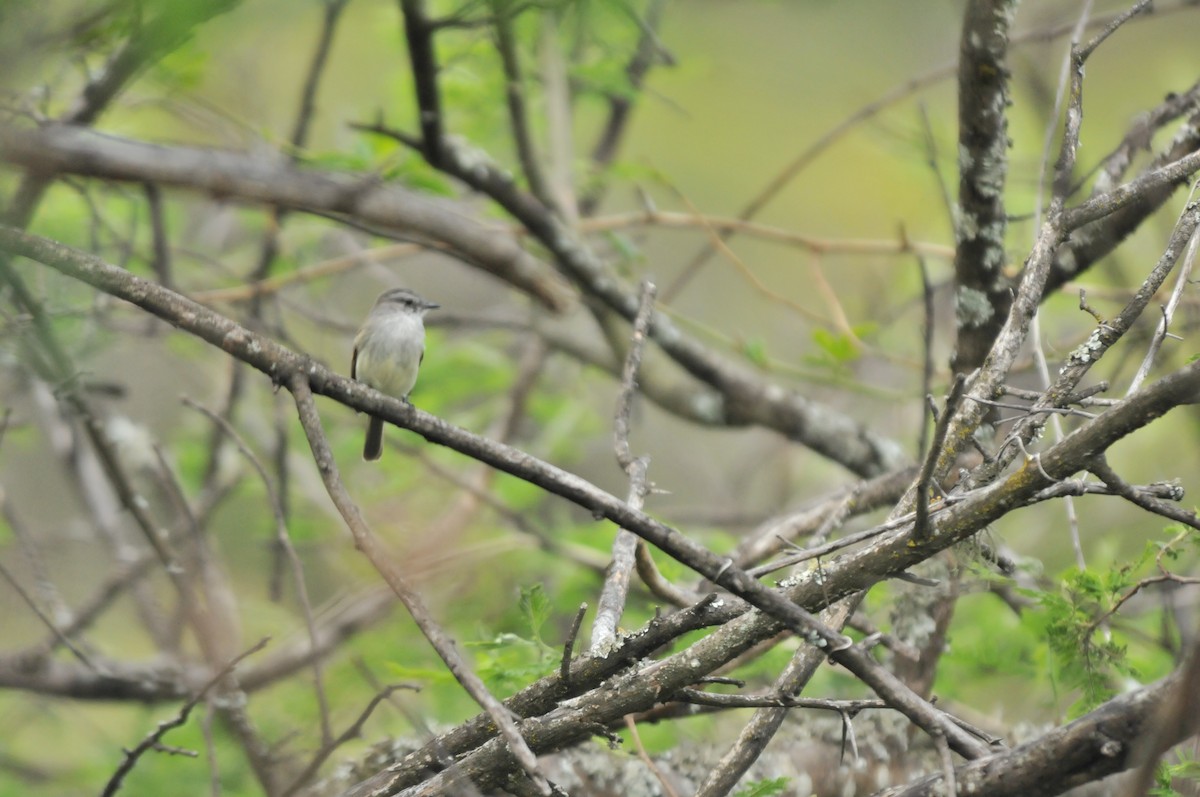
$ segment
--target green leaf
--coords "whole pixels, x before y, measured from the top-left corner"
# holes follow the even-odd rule
[[[530,682],[550,673],[558,667],[558,662],[551,649],[538,641],[528,640],[512,633],[501,633],[491,639],[467,643],[467,647],[476,651],[475,664],[476,671],[490,689],[502,696],[507,696]]]
[[[848,335],[836,333],[823,329],[816,329],[813,333],[813,340],[828,361],[838,365],[848,364],[858,359],[859,355],[859,348],[857,342]]]
[[[783,777],[752,782],[735,792],[734,797],[770,797],[782,794],[790,782],[790,778]]]
[[[542,642],[540,631],[542,627],[551,616],[552,606],[541,584],[535,584],[528,587],[522,587],[519,602],[519,608],[529,626],[532,638],[540,643]]]
[[[768,363],[768,356],[764,339],[759,338],[754,338],[744,342],[742,346],[742,353],[753,363],[760,366],[766,366]]]
[[[189,41],[162,58],[154,67],[154,77],[169,89],[180,92],[196,89],[204,78],[209,64],[209,53],[196,47]]]
[[[1134,557],[1114,562],[1105,568],[1070,569],[1062,575],[1059,589],[1035,596],[1042,609],[1037,620],[1051,654],[1052,673],[1056,682],[1079,693],[1071,712],[1076,715],[1093,708],[1110,698],[1129,680],[1142,680],[1141,671],[1160,672],[1163,664],[1137,640],[1158,627],[1156,618],[1125,615],[1118,610],[1139,588],[1147,574],[1156,573],[1159,567],[1174,559],[1168,554],[1177,553],[1181,530],[1177,527],[1164,529],[1165,539],[1149,541]]]

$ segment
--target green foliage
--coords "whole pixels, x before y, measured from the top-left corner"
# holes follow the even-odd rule
[[[447,128],[469,141],[478,142],[490,151],[498,135],[509,130],[505,104],[494,99],[505,95],[505,80],[490,36],[471,35],[447,36],[439,39],[439,59],[441,66],[438,76],[438,82]]]
[[[154,67],[153,76],[167,89],[180,92],[193,90],[199,87],[209,67],[209,53],[197,46],[192,39],[164,56]]]
[[[563,3],[560,31],[572,40],[564,43],[568,51],[573,52],[578,58],[571,68],[571,76],[576,83],[576,91],[583,95],[617,96],[635,99],[625,67],[628,53],[632,52],[640,32],[639,24],[627,3],[611,0],[590,0],[586,2]]]
[[[571,69],[571,75],[578,83],[581,89],[606,96],[618,97],[633,100],[638,96],[628,78],[628,74],[621,63],[609,60],[603,60],[576,66]]]
[[[765,341],[761,338],[752,338],[743,342],[742,347],[742,353],[749,361],[756,365],[764,368],[769,366],[769,358]]]
[[[556,652],[540,642],[509,633],[499,634],[491,640],[467,643],[475,652],[475,670],[490,689],[502,698],[512,694],[529,683],[553,672],[559,665]]]
[[[734,797],[772,797],[783,793],[790,782],[790,778],[784,777],[761,780],[749,783],[734,793]]]
[[[1056,680],[1064,687],[1082,690],[1082,698],[1073,708],[1072,714],[1081,714],[1103,702],[1116,692],[1115,675],[1135,675],[1127,662],[1125,646],[1110,638],[1098,638],[1096,620],[1104,611],[1105,595],[1093,573],[1075,570],[1064,577],[1061,593],[1044,592],[1038,599],[1045,614],[1042,619],[1047,641],[1054,658]]]
[[[551,604],[541,584],[520,588],[519,608],[528,637],[513,633],[500,633],[490,640],[468,643],[475,652],[475,669],[488,687],[504,697],[531,682],[551,673],[558,667],[561,660],[561,653],[541,639],[541,629],[551,614]]]
[[[1174,788],[1176,783],[1185,784],[1194,784],[1200,781],[1200,761],[1189,755],[1185,747],[1180,747],[1175,754],[1179,756],[1180,760],[1174,763],[1161,762],[1155,773],[1155,783],[1148,793],[1156,797],[1183,797],[1182,793]]]
[[[1072,713],[1079,714],[1094,708],[1115,694],[1124,678],[1143,678],[1141,662],[1152,663],[1156,660],[1146,645],[1130,650],[1131,630],[1142,623],[1150,633],[1159,625],[1157,617],[1129,618],[1117,613],[1124,604],[1148,583],[1147,579],[1159,573],[1157,568],[1179,557],[1178,543],[1190,538],[1194,546],[1195,534],[1180,527],[1169,527],[1166,532],[1175,535],[1168,541],[1150,541],[1133,560],[1114,564],[1106,569],[1070,569],[1062,577],[1059,590],[1035,594],[1042,612],[1030,615],[1031,621],[1042,630],[1052,655],[1053,675],[1060,686],[1080,692],[1080,698],[1072,708]]]
[[[303,158],[304,163],[312,167],[335,171],[378,173],[383,179],[396,182],[414,190],[433,195],[449,197],[455,195],[454,187],[444,175],[433,168],[417,153],[387,136],[367,132],[355,139],[351,146],[332,151],[306,152]]]
[[[532,639],[540,644],[544,644],[541,635],[541,629],[552,614],[552,605],[541,584],[536,584],[530,587],[521,587],[519,606],[522,614],[528,624]]]
[[[1128,686],[1131,680],[1142,681],[1160,677],[1173,667],[1172,641],[1161,638],[1164,621],[1161,611],[1131,612],[1127,601],[1153,580],[1163,578],[1159,568],[1188,553],[1196,544],[1198,535],[1170,526],[1161,540],[1149,542],[1137,556],[1102,567],[1068,571],[1048,590],[1018,590],[1018,594],[1033,601],[1034,605],[1018,612],[998,611],[995,598],[985,593],[960,597],[948,636],[948,649],[940,664],[935,692],[947,698],[973,703],[982,699],[1002,702],[1006,712],[1021,712],[1040,705],[1049,708],[1060,695],[1069,698],[1071,715],[1084,713]],[[1051,687],[1041,692],[1028,690],[1028,684],[1048,680]],[[877,600],[888,601],[885,592]]]
[[[856,339],[844,333],[836,333],[822,328],[818,328],[813,331],[812,338],[818,349],[818,353],[805,357],[806,361],[816,365],[822,365],[827,367],[840,368],[856,361],[860,355],[860,346]]]
[[[131,33],[139,12],[135,3],[131,2],[113,3],[113,13],[102,14],[89,19],[88,24],[72,27],[69,42],[70,46],[84,52],[92,53],[109,51],[114,48]]]

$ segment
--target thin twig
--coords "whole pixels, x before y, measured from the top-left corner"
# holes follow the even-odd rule
[[[291,496],[290,437],[291,429],[290,416],[285,405],[285,397],[275,394],[272,404],[274,423],[273,467],[277,482],[278,513],[284,528],[289,523],[290,517]],[[272,547],[272,565],[268,583],[268,596],[274,603],[283,599],[284,574],[284,559],[293,559],[285,553],[282,542],[277,538]],[[298,562],[298,557],[293,563]]]
[[[269,641],[269,637],[264,639],[232,659],[223,667],[188,700],[184,704],[176,716],[170,720],[161,722],[154,731],[143,739],[135,748],[125,751],[125,757],[103,789],[100,797],[112,797],[121,787],[123,781],[143,754],[156,747],[161,739],[167,732],[184,724],[194,707],[243,660],[264,648]]]
[[[1036,407],[969,396],[967,399],[975,403],[995,408],[1017,410],[1022,418],[1040,414],[1052,416],[1070,416],[1094,419],[1096,414],[1069,407]],[[1008,421],[1014,420],[1008,417]]]
[[[636,567],[639,577],[653,595],[671,605],[682,608],[695,604],[701,598],[700,594],[682,588],[670,582],[661,572],[653,560],[649,546],[643,541],[639,539],[635,550]]]
[[[1148,349],[1125,395],[1129,395],[1138,390],[1148,375],[1159,350],[1168,333],[1169,326],[1181,299],[1184,289],[1190,282],[1190,277],[1200,243],[1200,234],[1193,232],[1176,278],[1176,282],[1166,305],[1162,308],[1160,320]]]
[[[840,549],[846,548],[904,527],[915,520],[915,513],[910,512],[868,529],[854,533],[842,538],[804,549],[800,553],[756,567],[748,569],[747,573],[756,578],[779,569],[821,557]],[[941,512],[945,505],[937,510]]]
[[[1054,101],[1048,117],[1043,145],[1037,190],[1035,198],[1032,227],[1035,238],[1042,222],[1046,179],[1049,175],[1048,167],[1054,134],[1056,130],[1063,103],[1070,80],[1072,61],[1075,56],[1075,50],[1079,43],[1086,28],[1092,9],[1092,0],[1085,0],[1068,44],[1067,52],[1062,63]]]
[[[396,243],[354,252],[324,260],[286,273],[276,274],[257,282],[249,282],[234,286],[196,291],[189,294],[195,301],[209,305],[250,301],[256,296],[263,296],[281,291],[289,287],[305,284],[320,279],[341,274],[369,263],[385,263],[425,251],[427,247],[414,243]]]
[[[531,538],[537,546],[554,555],[562,557],[601,575],[610,561],[605,555],[593,548],[566,541],[534,522],[528,513],[519,511],[510,506],[492,491],[480,486],[479,482],[451,467],[443,465],[418,447],[396,442],[394,448],[419,460],[429,473],[462,490],[470,492],[474,498],[517,531]]]
[[[748,695],[712,693],[689,688],[685,688],[673,694],[670,699],[700,705],[725,708],[795,708],[825,710],[853,714],[868,709],[892,709],[886,702],[879,700],[838,700],[807,698],[800,698],[791,693],[774,691],[769,693]]]
[[[685,205],[688,211],[703,228],[714,251],[722,255],[749,284],[756,291],[766,298],[790,309],[806,320],[832,328],[836,325],[815,313],[804,305],[788,295],[774,290],[768,286],[755,274],[753,269],[736,253],[726,241],[727,236],[722,236],[717,230],[705,224],[705,217],[690,199],[679,189],[672,185],[672,190]],[[849,324],[843,323],[838,331],[849,332]],[[820,278],[819,270],[814,266],[815,277]],[[811,249],[809,251],[816,255],[818,251]],[[828,296],[828,290],[821,291]]]
[[[1095,398],[1095,394],[1107,391],[1111,385],[1106,381],[1100,381],[1088,387],[1066,396],[1062,399],[1063,404],[1067,405],[1111,407],[1119,403],[1119,399],[1113,399]],[[997,392],[1001,395],[1010,395],[1026,401],[1034,402],[1043,399],[1045,395],[1045,390],[1031,390],[1009,385],[1002,385]]]
[[[810,252],[821,254],[837,254],[868,257],[874,255],[901,255],[907,252],[917,252],[927,257],[942,260],[953,260],[954,247],[935,242],[897,239],[830,238],[812,235],[771,225],[703,212],[694,207],[682,212],[646,207],[641,209],[615,213],[581,220],[578,225],[579,232],[588,233],[603,233],[643,227],[675,229],[698,229],[706,233],[714,231],[727,235],[734,232],[744,236],[795,247]],[[523,227],[512,228],[512,233],[529,235],[529,230]]]
[[[893,504],[903,495],[916,477],[918,471],[915,465],[865,481],[855,483],[823,500],[814,506],[763,522],[737,546],[735,559],[741,567],[748,567],[787,547],[790,540],[825,528],[831,518],[837,516],[844,520]]]
[[[634,320],[629,347],[622,372],[621,385],[614,422],[614,449],[618,463],[624,470],[628,470],[634,462],[629,443],[630,424],[634,396],[637,392],[637,381],[654,306],[656,287],[653,282],[647,280],[642,283],[639,302],[639,308]]]
[[[640,510],[649,488],[646,478],[648,458],[632,456],[629,440],[633,400],[637,387],[637,379],[654,305],[655,285],[647,279],[642,285],[639,309],[636,315],[624,367],[614,420],[614,451],[618,463],[629,477],[630,487],[627,501],[632,508]],[[594,656],[615,646],[618,625],[624,610],[631,574],[635,567],[636,551],[641,541],[631,532],[620,528],[614,541],[612,557],[598,601],[591,634],[590,651]]]
[[[929,522],[929,514],[930,490],[933,482],[936,465],[952,421],[965,392],[966,378],[963,374],[958,374],[946,399],[945,405],[936,423],[929,449],[926,454],[916,485],[914,534],[917,539],[928,536],[930,531]]]
[[[1200,517],[1196,513],[1173,505],[1156,497],[1142,488],[1133,486],[1120,477],[1108,463],[1104,456],[1100,455],[1088,466],[1088,470],[1101,480],[1116,494],[1137,506],[1152,513],[1186,525],[1194,529],[1200,530]]]
[[[1085,45],[1079,51],[1079,57],[1082,61],[1086,61],[1093,51],[1119,28],[1135,16],[1141,13],[1153,10],[1152,0],[1140,0],[1126,11],[1120,13],[1108,20],[1103,29]]]
[[[349,0],[323,0],[323,13],[320,33],[302,85],[300,102],[289,141],[293,154],[307,145],[311,123],[316,111],[316,97],[322,75],[324,74],[338,22]]]
[[[153,250],[152,268],[161,284],[174,290],[174,284],[170,245],[162,203],[161,191],[155,183],[144,183],[144,188],[150,220]]]
[[[923,359],[922,376],[922,395],[927,396],[931,395],[934,370],[934,357],[933,353],[935,308],[934,303],[934,292],[925,258],[918,253],[914,253],[922,284],[922,299],[923,317],[922,340]],[[927,450],[930,425],[923,421],[920,425],[917,453],[918,457]]]
[[[955,203],[941,167],[936,138],[934,134],[926,103],[922,101],[918,105],[927,163],[934,177],[949,225],[949,233],[954,234],[954,229],[956,212]]]
[[[1073,497],[1068,495],[1063,498],[1063,507],[1067,523],[1068,535],[1071,541],[1077,567],[1084,571],[1087,565],[1081,537],[1078,514]],[[1041,387],[1048,389],[1052,381],[1041,335],[1040,317],[1035,315],[1030,328],[1030,346]],[[1057,408],[1048,419],[1056,442],[1061,441],[1065,435],[1061,416],[1078,414],[1089,418],[1094,416],[1081,410],[1065,407]]]
[[[634,718],[630,715],[625,716],[625,725],[634,743],[638,756],[656,778],[661,786],[666,797],[681,797],[662,771],[648,754],[640,738]]]
[[[570,692],[570,668],[574,647],[576,641],[589,605],[585,602],[580,605],[563,645],[563,652],[560,664],[560,683],[563,693]]]

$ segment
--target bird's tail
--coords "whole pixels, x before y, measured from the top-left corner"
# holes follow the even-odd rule
[[[363,459],[367,461],[374,461],[380,459],[382,451],[383,421],[374,417],[370,417],[367,429],[363,452]]]

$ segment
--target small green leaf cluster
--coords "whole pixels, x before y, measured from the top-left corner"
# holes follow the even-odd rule
[[[786,777],[780,777],[771,779],[764,779],[747,784],[736,792],[733,797],[772,797],[783,793],[789,784],[790,779]]]
[[[1169,638],[1156,639],[1152,634],[1164,626],[1157,610],[1141,615],[1130,610],[1130,601],[1146,586],[1165,579],[1167,563],[1177,561],[1181,552],[1178,544],[1187,540],[1195,548],[1197,534],[1175,525],[1165,530],[1170,539],[1150,541],[1134,559],[1112,564],[1109,568],[1071,569],[1063,575],[1058,589],[1035,594],[1041,610],[1036,621],[1043,631],[1052,656],[1054,677],[1059,686],[1080,691],[1080,697],[1072,709],[1073,713],[1082,713],[1096,707],[1119,691],[1124,680],[1141,680],[1144,676],[1142,662],[1153,662],[1156,642],[1161,653],[1172,644]]]
[[[812,334],[813,342],[819,347],[819,354],[810,358],[815,364],[838,365],[845,365],[851,363],[859,357],[859,349],[854,339],[843,333],[841,334],[818,328]]]
[[[1155,775],[1155,782],[1148,793],[1154,797],[1183,797],[1183,793],[1175,788],[1176,784],[1193,784],[1200,783],[1200,761],[1187,753],[1185,748],[1180,748],[1178,752],[1179,760],[1173,763],[1163,762],[1158,766]]]
[[[541,630],[552,614],[552,605],[542,585],[536,584],[521,589],[518,607],[527,629],[528,636],[510,632],[500,633],[488,640],[469,643],[468,647],[475,651],[475,667],[477,672],[491,690],[503,696],[511,694],[529,683],[553,672],[560,664],[562,653],[542,640]]]

